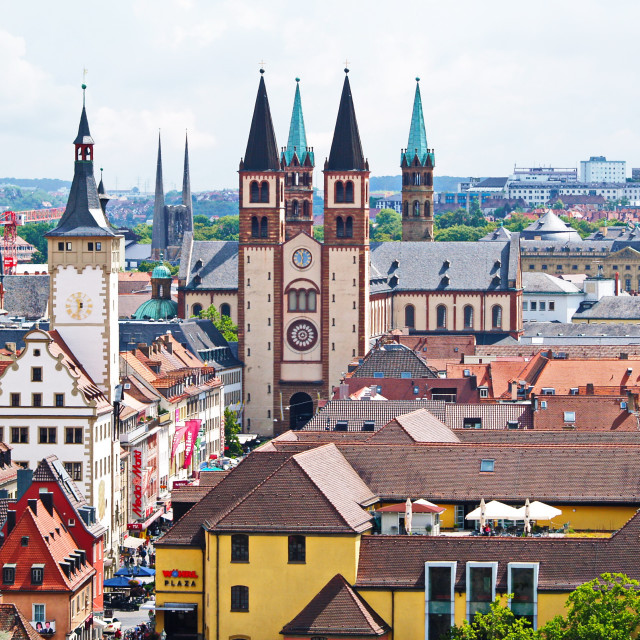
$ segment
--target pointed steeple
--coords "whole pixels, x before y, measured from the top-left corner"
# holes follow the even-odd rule
[[[290,165],[294,155],[296,153],[300,164],[304,164],[307,155],[310,155],[311,164],[314,164],[313,157],[313,152],[308,152],[305,128],[299,86],[300,78],[296,78],[296,89],[287,145],[286,149],[283,153],[283,158],[286,165]]]
[[[245,156],[241,166],[242,170],[251,171],[280,170],[275,133],[272,121],[264,77],[264,70],[260,69],[261,75]]]
[[[426,166],[428,157],[431,159],[431,164],[435,164],[433,155],[428,149],[426,133],[420,88],[419,84],[420,78],[417,77],[410,129],[407,147],[402,153],[401,164],[411,165],[417,155],[419,161],[422,166]]]
[[[166,251],[167,243],[167,233],[165,217],[165,207],[163,183],[161,145],[160,132],[158,138],[158,147],[155,194],[152,233],[152,257],[154,252]]]
[[[183,175],[182,196],[182,204],[187,207],[190,212],[185,220],[185,231],[191,231],[193,227],[192,199],[190,181],[189,157],[188,150],[188,137],[185,133],[185,150]]]
[[[325,166],[325,170],[358,170],[363,171],[368,169],[367,164],[364,158],[358,128],[348,75],[345,78],[329,159]],[[345,69],[345,75],[350,70]]]
[[[100,168],[100,181],[98,187],[98,191],[100,203],[103,212],[106,216],[106,207],[108,203],[111,198],[106,192],[103,181],[103,170],[104,169]]]
[[[74,175],[65,211],[56,228],[46,234],[48,236],[116,236],[102,209],[93,171],[93,148],[94,142],[90,134],[83,93],[83,107],[77,136],[74,141],[75,155]],[[82,85],[84,93],[86,85]]]

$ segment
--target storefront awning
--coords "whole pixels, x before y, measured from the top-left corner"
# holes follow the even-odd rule
[[[163,510],[157,510],[157,511],[145,521],[143,525],[143,529],[147,529],[151,524],[162,516],[164,512]]]
[[[197,604],[185,603],[166,603],[155,607],[155,611],[195,611],[197,607]]]
[[[146,540],[133,536],[129,536],[123,540],[123,546],[130,549],[135,549],[144,544]]]
[[[173,509],[171,509],[169,510],[161,516],[163,519],[171,521],[173,520]]]

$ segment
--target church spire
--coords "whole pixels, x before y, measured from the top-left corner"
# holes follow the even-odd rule
[[[167,233],[165,217],[165,208],[163,184],[161,144],[160,133],[159,132],[155,192],[153,222],[152,231],[152,258],[156,259],[160,252],[166,251],[167,241]]]
[[[185,144],[184,167],[183,174],[182,197],[182,202],[188,209],[188,214],[185,220],[185,231],[191,231],[193,228],[192,199],[191,195],[190,176],[189,162],[188,143],[188,137],[185,133]]]
[[[426,166],[428,156],[433,166],[434,162],[434,155],[428,148],[420,88],[419,84],[420,78],[417,77],[410,129],[407,147],[402,153],[401,164],[404,162],[408,165],[412,164],[416,156],[421,166]]]
[[[84,92],[87,86],[83,84],[83,104],[77,136],[74,141],[75,153],[74,175],[65,211],[56,228],[46,234],[48,236],[112,236],[116,235],[112,229],[101,207],[99,196],[93,172],[93,150],[94,142],[91,136],[84,101]]]
[[[364,159],[352,97],[348,75],[345,76],[343,89],[329,159],[325,166],[325,170],[355,170],[364,171],[368,170],[368,164]],[[345,69],[347,75],[349,70]]]
[[[307,155],[310,155],[310,161],[312,165],[314,164],[313,157],[313,152],[308,151],[305,127],[301,103],[300,90],[299,86],[300,78],[296,78],[296,88],[290,126],[287,146],[283,154],[283,158],[285,165],[290,166],[294,155],[296,153],[300,164],[304,164]]]
[[[245,156],[240,168],[247,171],[262,171],[269,170],[276,171],[280,170],[280,164],[278,158],[277,145],[264,78],[264,70],[260,69],[261,75]]]

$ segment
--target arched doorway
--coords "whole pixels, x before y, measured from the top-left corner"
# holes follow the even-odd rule
[[[310,396],[307,393],[299,392],[292,395],[289,403],[290,423],[290,427],[293,431],[301,428],[310,420],[314,413],[313,402]]]

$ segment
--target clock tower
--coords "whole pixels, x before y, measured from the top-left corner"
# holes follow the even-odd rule
[[[90,133],[84,100],[78,133],[74,141],[75,155],[74,177],[65,211],[56,228],[46,234],[48,245],[48,265],[50,276],[49,306],[52,330],[56,330],[91,378],[110,401],[114,400],[114,390],[118,382],[118,278],[123,252],[122,237],[111,227],[102,208],[94,177],[93,156],[95,145]]]

